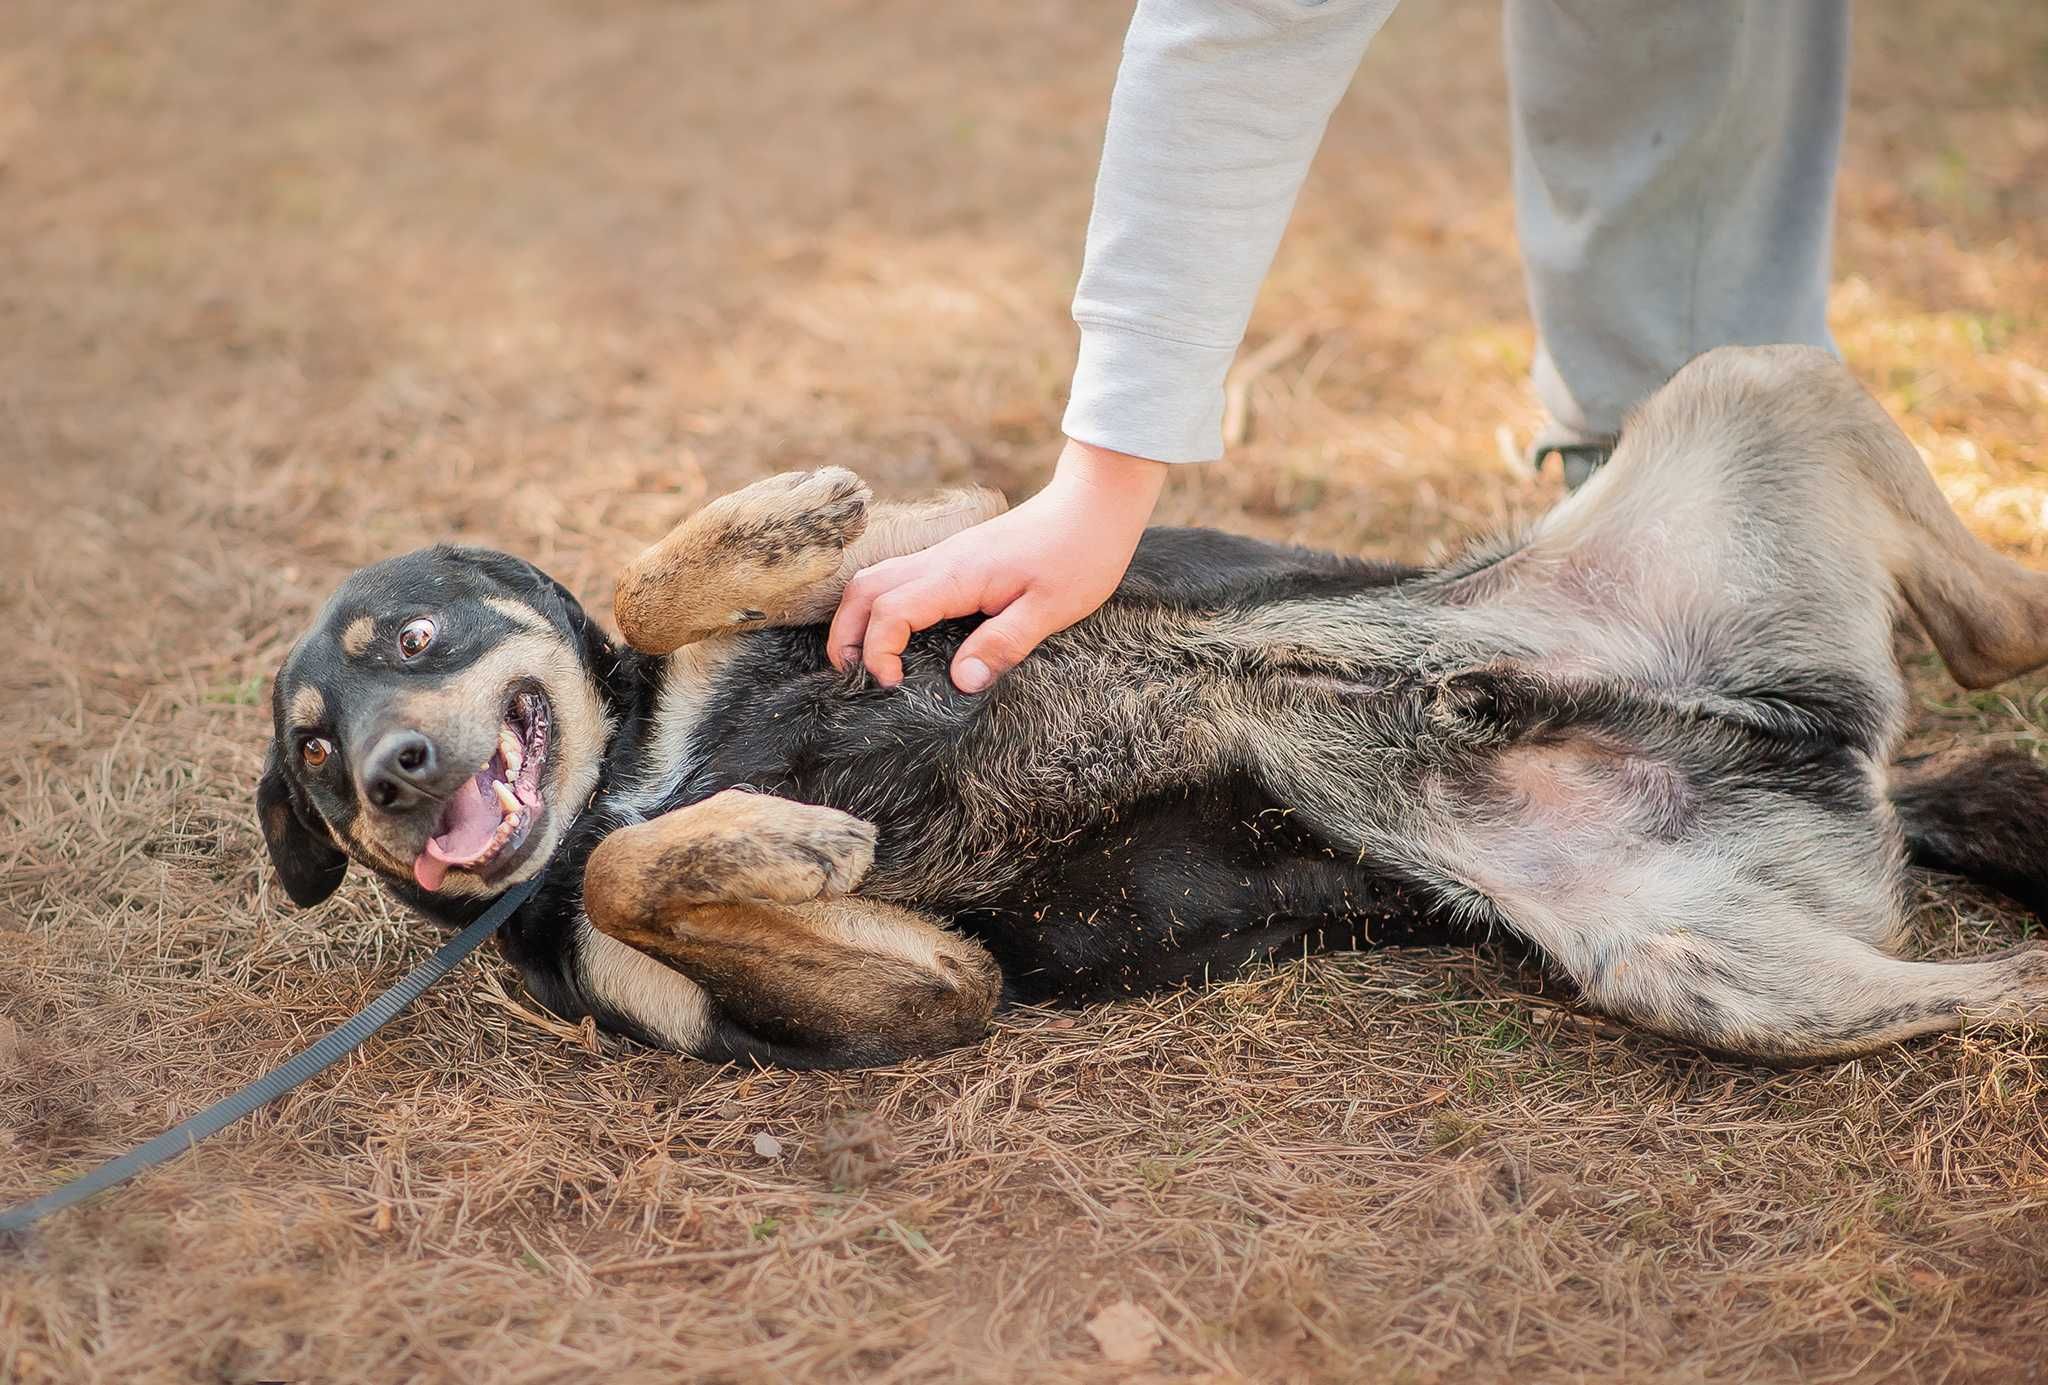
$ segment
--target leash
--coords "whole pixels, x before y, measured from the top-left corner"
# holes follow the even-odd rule
[[[479,917],[413,970],[332,1031],[266,1075],[147,1142],[40,1197],[0,1212],[0,1235],[21,1232],[44,1217],[75,1204],[165,1162],[324,1071],[358,1047],[495,934],[541,883],[538,874],[507,891]]]

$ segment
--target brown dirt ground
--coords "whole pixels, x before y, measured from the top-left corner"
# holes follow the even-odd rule
[[[313,606],[352,565],[451,533],[531,555],[594,597],[616,562],[708,496],[771,470],[837,460],[902,494],[971,477],[1025,493],[1049,466],[1073,337],[1065,318],[1124,6],[1082,3],[317,3],[22,0],[0,9],[0,611],[0,1198],[13,1199],[129,1145],[266,1069],[416,961],[434,940],[358,877],[330,906],[293,914],[263,872],[248,800],[267,726],[266,679]],[[2048,1049],[2038,1035],[1975,1033],[1820,1069],[1777,1074],[1609,1033],[1496,953],[1411,951],[1282,965],[1236,985],[1070,1015],[1015,1013],[982,1048],[889,1071],[817,1077],[723,1069],[599,1043],[536,1013],[496,961],[443,985],[345,1067],[180,1162],[0,1254],[0,1380],[1108,1379],[2012,1379],[2041,1371],[2048,1333]],[[1302,345],[1249,389],[1254,435],[1234,463],[1181,474],[1164,515],[1372,554],[1424,556],[1464,532],[1539,513],[1555,492],[1504,464],[1499,430],[1527,431],[1529,345],[1507,203],[1497,8],[1464,2],[1404,9],[1340,113],[1252,332]],[[1845,353],[1904,423],[1977,533],[2039,564],[2048,560],[2048,13],[2030,0],[1942,6],[1861,4],[1835,315]],[[1913,657],[1929,735],[2043,742],[2048,680],[1966,699]],[[2023,930],[1985,900],[1925,881],[1918,923],[1930,949],[1967,953]],[[1143,1367],[1109,1365],[1085,1324],[1128,1297],[1163,1334]]]

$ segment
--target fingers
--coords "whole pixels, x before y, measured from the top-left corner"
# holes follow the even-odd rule
[[[966,693],[979,693],[992,684],[995,679],[1017,665],[1046,638],[1071,622],[1063,619],[1044,602],[1027,593],[979,626],[963,643],[952,664],[951,677],[956,687]]]
[[[908,578],[907,565],[902,559],[889,559],[861,570],[847,583],[827,635],[827,654],[834,667],[845,673],[859,662],[873,606],[881,596]]]
[[[929,562],[923,554],[866,568],[849,583],[827,636],[827,649],[834,665],[843,671],[861,662],[883,687],[895,687],[902,679],[901,657],[913,634],[944,620],[980,612],[981,592],[970,589],[955,570]]]
[[[966,638],[950,666],[951,681],[964,693],[979,693],[1025,658],[1043,639],[1092,611],[1123,570],[1121,563],[1105,582],[1038,582],[1032,558],[1019,559],[997,531],[1000,519],[956,535],[931,549],[878,563],[856,574],[847,584],[827,635],[827,652],[834,666],[844,672],[863,665],[882,687],[897,687],[903,679],[902,657],[914,634],[946,620],[984,614],[990,617]],[[1042,554],[1045,543],[1029,544],[1029,554]],[[979,542],[963,542],[978,533]]]
[[[862,663],[883,687],[895,687],[902,679],[901,657],[913,634],[947,618],[974,613],[978,606],[972,601],[962,602],[950,578],[920,578],[894,588],[877,598],[871,607],[862,646]]]
[[[920,553],[883,561],[860,571],[848,583],[827,634],[827,654],[834,667],[845,672],[864,662],[879,679],[883,673],[863,654],[876,648],[874,629],[878,605],[891,625],[908,616],[901,592],[910,587],[925,589],[957,585],[944,568],[934,569],[928,554]],[[893,658],[901,654],[908,638],[907,633],[887,653]],[[895,673],[883,680],[891,687],[900,677],[900,658]],[[949,610],[923,623],[930,623],[955,612]],[[913,633],[925,625],[911,621],[909,630]],[[919,601],[915,609],[925,609],[929,602]]]

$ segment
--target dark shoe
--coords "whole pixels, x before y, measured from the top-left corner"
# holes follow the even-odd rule
[[[1539,472],[1548,456],[1555,455],[1560,459],[1565,487],[1569,492],[1578,490],[1610,457],[1617,440],[1613,435],[1587,435],[1553,425],[1539,434],[1529,450],[1529,464]]]

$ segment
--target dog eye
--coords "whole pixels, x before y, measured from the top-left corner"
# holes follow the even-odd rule
[[[325,738],[313,737],[304,742],[301,749],[302,758],[307,767],[317,769],[325,763],[333,751],[332,743]]]
[[[421,653],[431,644],[436,632],[435,624],[427,618],[419,618],[408,623],[399,633],[397,643],[401,655],[408,659],[415,657]]]

